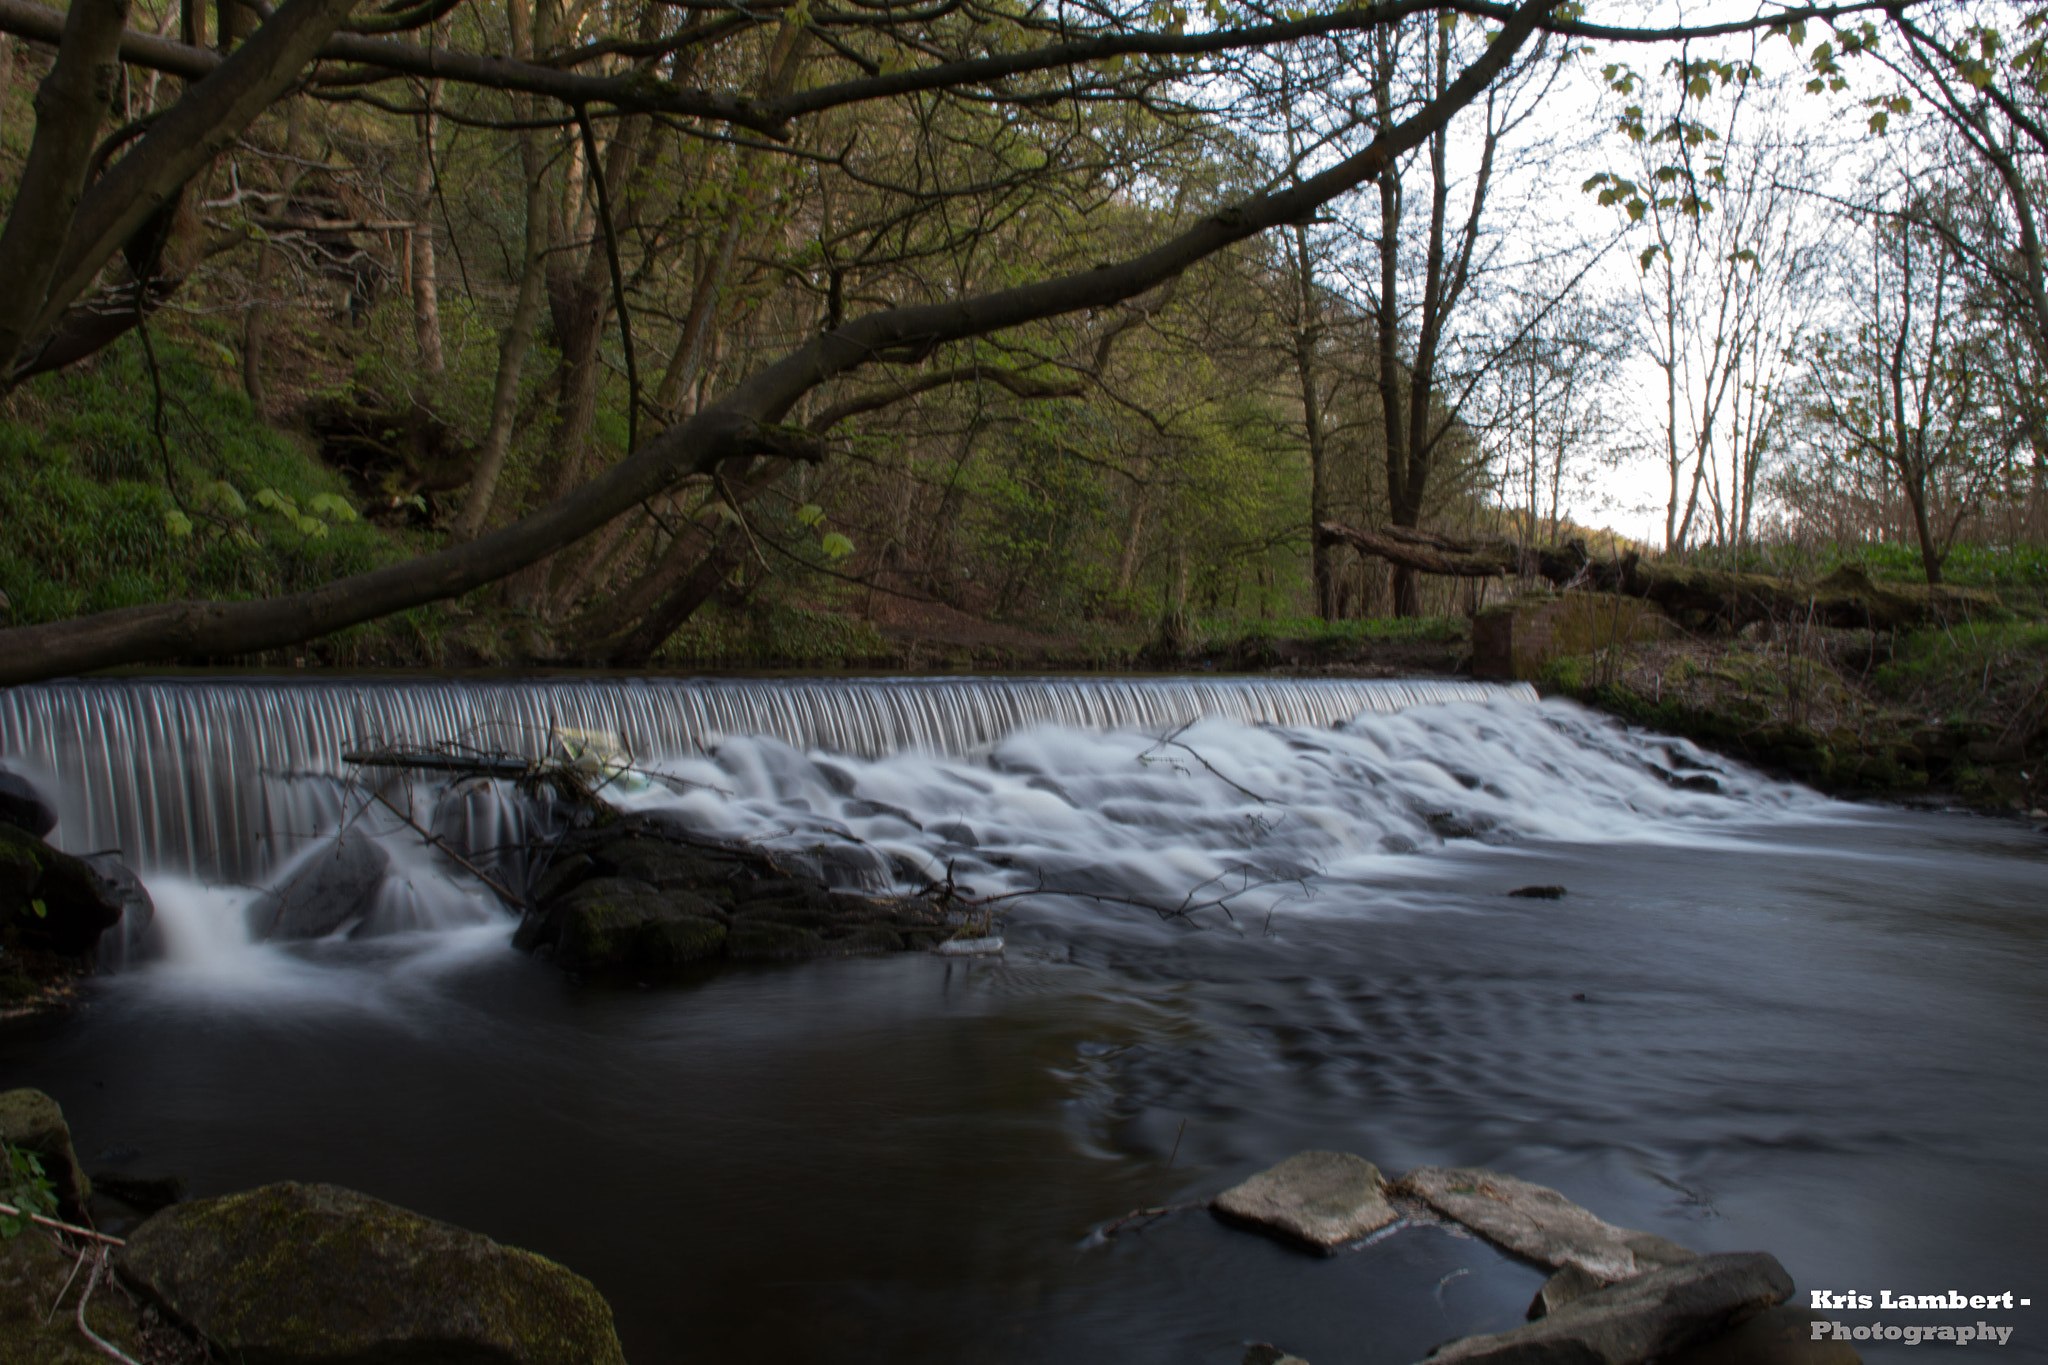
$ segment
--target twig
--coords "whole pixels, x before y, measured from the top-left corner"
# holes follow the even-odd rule
[[[395,814],[431,845],[438,847],[460,865],[511,904],[524,908],[526,904],[524,897],[514,894],[500,882],[472,863],[443,838],[420,825],[405,811],[389,800],[380,789],[371,792],[374,798]]]
[[[84,1266],[88,1252],[81,1251],[78,1256],[66,1280],[45,1316],[45,1325],[53,1321],[55,1314],[61,1307],[62,1301],[68,1292],[78,1273]]]
[[[1175,1142],[1169,1156],[1165,1169],[1171,1170],[1175,1158],[1187,1125],[1187,1120],[1184,1116],[1177,1130]]]
[[[1181,1204],[1135,1209],[1101,1228],[1098,1234],[1105,1239],[1111,1238],[1128,1225],[1135,1223],[1140,1228],[1170,1214],[1205,1207],[1204,1202],[1196,1201]]]
[[[7,1203],[0,1203],[0,1214],[17,1217],[25,1217],[34,1223],[72,1235],[116,1246],[126,1245],[123,1239],[98,1232],[94,1230],[36,1214],[26,1212]]]
[[[1154,749],[1169,746],[1181,749],[1191,755],[1208,771],[1239,792],[1262,804],[1277,804],[1272,799],[1250,790],[1218,770],[1196,750],[1177,738],[1195,723],[1191,720],[1160,737],[1151,748],[1138,755],[1138,761],[1145,762]]]
[[[91,1252],[94,1261],[93,1268],[77,1306],[76,1317],[77,1326],[90,1343],[106,1355],[126,1365],[141,1365],[137,1361],[97,1334],[87,1323],[85,1314],[87,1303],[106,1266],[104,1248]]]

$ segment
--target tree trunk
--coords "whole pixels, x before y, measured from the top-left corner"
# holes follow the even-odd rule
[[[446,371],[438,303],[438,283],[436,253],[432,224],[435,189],[434,145],[438,119],[433,111],[443,84],[437,80],[427,84],[426,105],[428,112],[418,118],[419,154],[413,182],[416,226],[410,231],[412,295],[416,346],[422,368],[428,376],[440,376]]]
[[[252,296],[245,308],[242,323],[242,376],[246,394],[257,420],[268,423],[271,419],[263,376],[268,327],[267,302],[263,296],[273,271],[276,251],[267,243],[259,249],[252,277]]]

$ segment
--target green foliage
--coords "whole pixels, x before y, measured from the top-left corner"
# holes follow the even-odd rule
[[[1687,562],[1707,567],[1799,578],[1822,578],[1845,564],[1862,566],[1877,581],[1926,582],[1918,546],[1900,542],[1841,544],[1829,542],[1817,545],[1750,545],[1737,548],[1702,548],[1687,552]],[[2048,591],[2048,545],[1955,544],[1943,564],[1943,581],[1958,586],[1985,587],[2003,591],[2016,588],[2024,595]]]
[[[11,1239],[27,1227],[31,1215],[54,1217],[57,1206],[53,1182],[45,1175],[40,1156],[0,1140],[0,1201],[18,1211],[14,1214],[0,1214],[0,1238]]]
[[[870,622],[853,617],[779,602],[754,602],[734,610],[710,608],[701,610],[673,635],[657,656],[656,664],[674,667],[730,667],[735,666],[817,668],[850,667],[889,659],[891,647]]]
[[[241,394],[221,388],[194,358],[159,348],[164,389],[163,440],[158,440],[153,386],[138,345],[130,339],[98,361],[38,380],[14,420],[0,422],[0,518],[10,530],[0,548],[0,588],[11,602],[13,623],[30,624],[104,610],[189,597],[237,598],[300,590],[404,556],[405,545],[359,521],[340,478],[253,416]]]

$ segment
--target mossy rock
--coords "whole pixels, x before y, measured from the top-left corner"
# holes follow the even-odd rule
[[[51,1180],[62,1216],[73,1221],[81,1219],[84,1202],[91,1194],[91,1184],[77,1161],[67,1123],[58,1103],[46,1093],[30,1087],[0,1092],[0,1139],[15,1147],[35,1154],[40,1160],[45,1176]]]
[[[76,1307],[88,1274],[78,1271],[76,1258],[40,1232],[27,1231],[0,1243],[0,1365],[107,1365],[108,1358],[90,1345],[76,1328]],[[118,1288],[102,1279],[87,1302],[86,1320],[95,1332],[135,1359],[152,1359],[140,1338],[138,1315]]]
[[[830,950],[823,938],[816,930],[747,916],[734,921],[727,942],[728,956],[736,960],[763,961],[787,961],[826,955]]]
[[[668,969],[717,955],[724,943],[724,928],[712,903],[688,891],[665,891],[628,878],[597,878],[584,883],[557,901],[548,914],[555,926],[556,959],[571,970],[591,972],[636,972]]]
[[[0,823],[0,938],[7,946],[77,958],[92,952],[102,932],[120,920],[123,908],[87,863],[53,848],[26,831]]]
[[[244,1193],[174,1206],[142,1223],[116,1258],[123,1279],[240,1365],[408,1365],[427,1361],[466,1365],[624,1365],[609,1306],[586,1279],[539,1256],[338,1186],[285,1182]]]

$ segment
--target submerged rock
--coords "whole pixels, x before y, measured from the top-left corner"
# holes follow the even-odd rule
[[[118,1201],[141,1213],[154,1213],[179,1202],[184,1198],[186,1183],[181,1176],[138,1176],[112,1171],[98,1171],[91,1177],[95,1193]]]
[[[251,932],[257,938],[287,940],[323,938],[365,921],[375,911],[389,868],[389,853],[359,829],[350,827],[303,862],[284,885],[258,897],[248,909]]]
[[[1269,1343],[1254,1343],[1247,1350],[1240,1365],[1310,1365],[1307,1361],[1284,1351],[1280,1348]]]
[[[792,874],[762,854],[698,843],[660,816],[640,816],[569,832],[532,891],[533,902],[513,940],[524,951],[551,953],[564,968],[597,976],[659,977],[705,961],[782,961],[891,952],[938,945],[955,932],[942,910],[930,899],[870,897],[831,890],[818,878]]]
[[[1551,1270],[1573,1265],[1605,1285],[1650,1269],[1695,1260],[1697,1254],[1654,1235],[1613,1226],[1551,1189],[1485,1169],[1423,1167],[1409,1172],[1397,1183],[1396,1192],[1411,1195],[1505,1250]]]
[[[1306,1150],[1214,1197],[1210,1208],[1225,1218],[1248,1223],[1325,1252],[1393,1223],[1400,1216],[1385,1197],[1386,1182],[1375,1165],[1351,1153]]]
[[[1776,1259],[1765,1253],[1725,1253],[1698,1258],[1645,1273],[1588,1293],[1531,1324],[1505,1332],[1464,1338],[1439,1348],[1428,1357],[1432,1365],[1643,1365],[1720,1335],[1783,1301],[1792,1293],[1793,1281]]]
[[[179,1205],[151,1217],[132,1234],[115,1262],[123,1279],[212,1343],[225,1357],[252,1365],[382,1365],[388,1362],[462,1361],[482,1365],[624,1365],[609,1307],[587,1280],[539,1256],[338,1186],[286,1182],[244,1193]]]
[[[44,1092],[29,1087],[0,1092],[0,1138],[13,1147],[36,1154],[46,1177],[52,1182],[61,1217],[75,1222],[82,1216],[84,1203],[91,1193],[91,1184],[77,1161],[67,1123],[57,1102]]]

